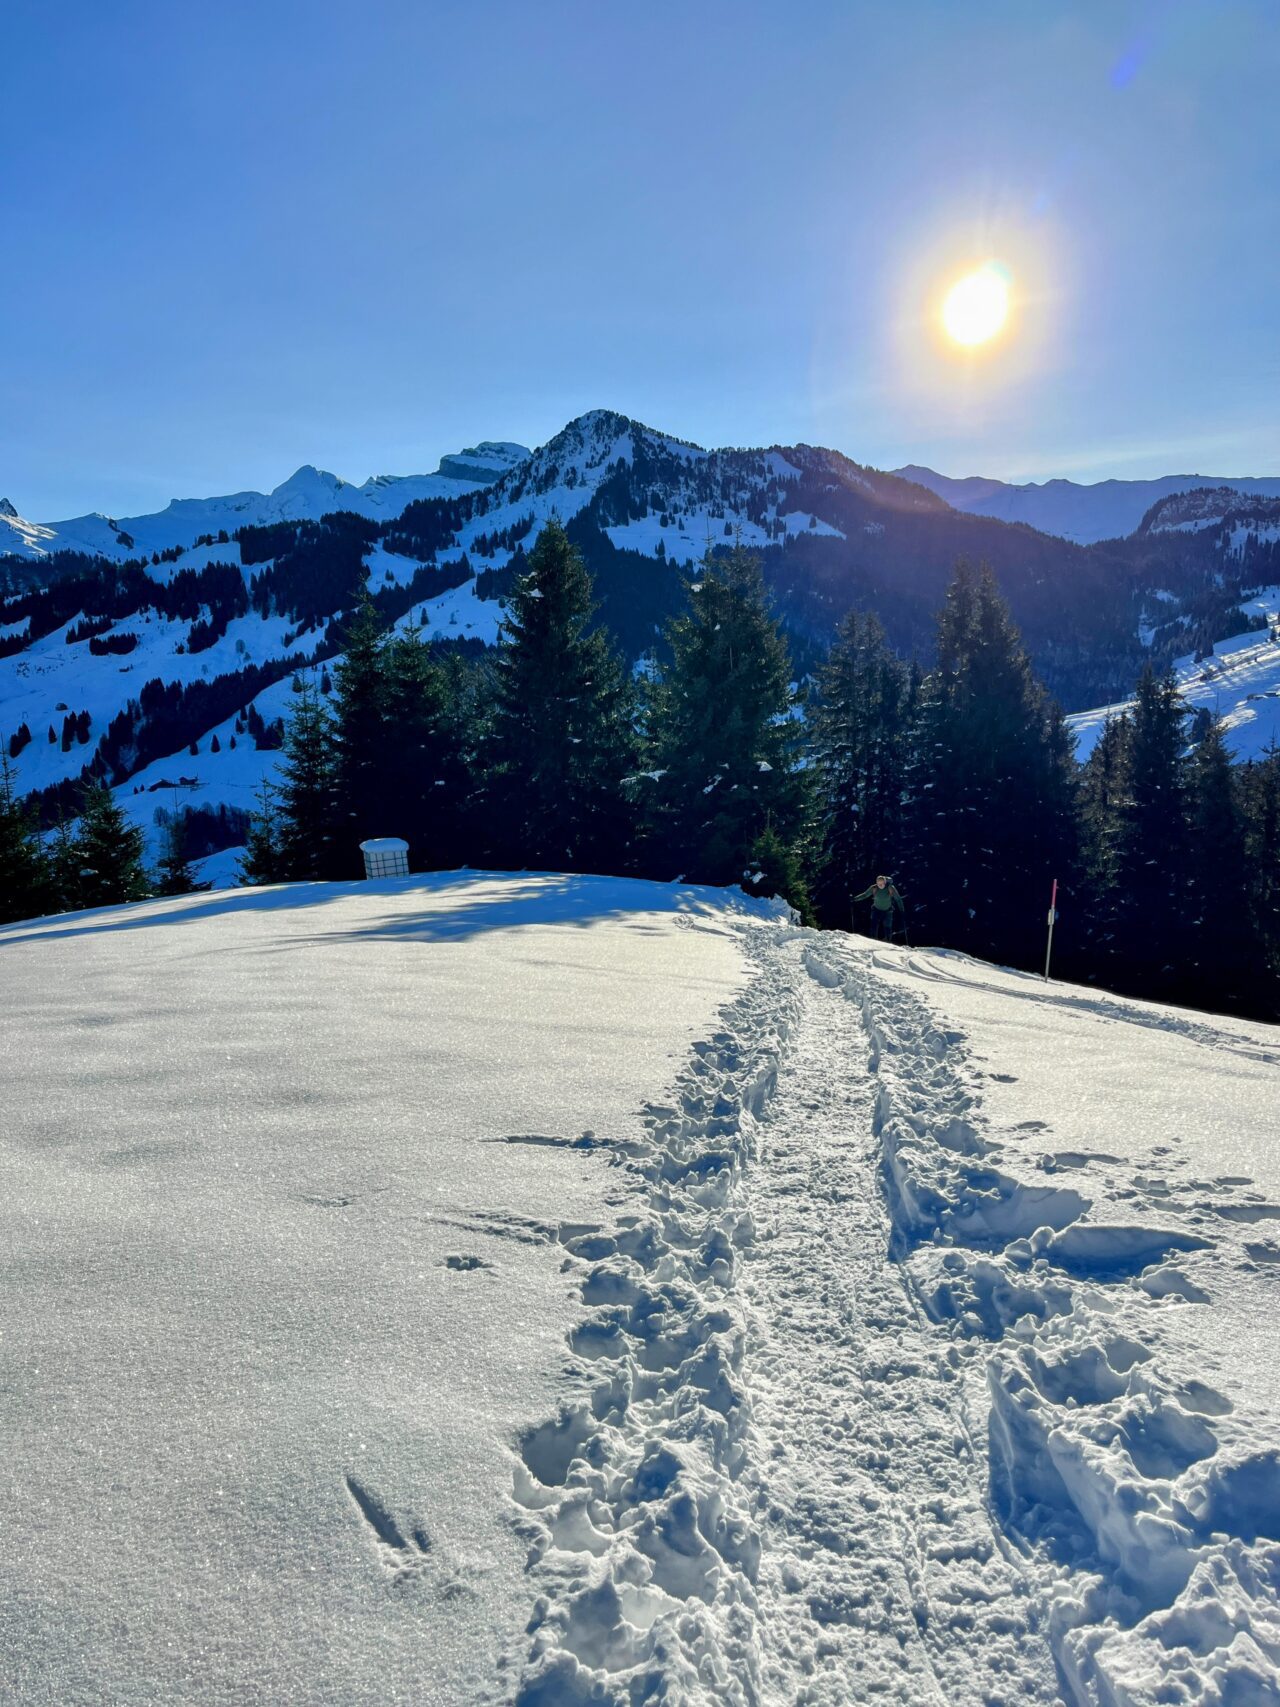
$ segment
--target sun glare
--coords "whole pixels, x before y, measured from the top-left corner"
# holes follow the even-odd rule
[[[993,261],[988,263],[953,284],[945,299],[942,311],[943,324],[950,338],[962,346],[974,346],[987,342],[999,332],[1006,320],[1009,308],[1009,280],[1006,270]]]

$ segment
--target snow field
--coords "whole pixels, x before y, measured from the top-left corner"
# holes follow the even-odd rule
[[[558,1401],[565,1338],[577,1320],[562,1264],[568,1245],[629,1211],[608,1154],[652,1142],[638,1111],[745,984],[740,929],[765,909],[710,892],[599,879],[459,873],[368,884],[289,885],[63,916],[0,930],[5,1015],[0,1266],[6,1298],[0,1407],[7,1462],[0,1480],[0,1698],[33,1707],[147,1703],[462,1704],[490,1699],[501,1654],[530,1616],[522,1550],[510,1523],[510,1445]]]
[[[871,948],[724,893],[603,879],[463,873],[362,885],[288,885],[52,919],[0,931],[8,1010],[1,1263],[21,1310],[4,1337],[0,1688],[25,1702],[423,1702],[475,1707],[834,1707],[879,1700],[950,1707],[1263,1707],[1280,1702],[1280,1160],[1272,1139],[1280,1031],[1057,986],[941,952]]]
[[[1221,1027],[1159,1008],[1043,986],[955,956],[875,952],[847,966],[845,989],[862,1007],[871,1044],[884,1175],[903,1276],[930,1316],[947,1329],[977,1439],[990,1439],[990,1507],[1033,1581],[1067,1700],[1104,1707],[1280,1702],[1280,1456],[1274,1419],[1280,1352],[1273,1291],[1280,1248],[1256,1233],[1280,1217],[1280,1166],[1266,1154],[1260,1193],[1251,1174],[1205,1170],[1238,1167],[1267,1150],[1280,1041],[1274,1026]],[[1044,1118],[1002,1122],[983,1105],[1005,1097],[1014,1113],[1064,1111],[1066,1132]],[[984,1072],[966,1034],[1019,1074]],[[1108,1148],[1074,1147],[1076,1122],[1087,1123]],[[1098,1064],[1096,1089],[1080,1076],[1091,1049]]]

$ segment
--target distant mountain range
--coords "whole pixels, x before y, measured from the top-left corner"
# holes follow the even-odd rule
[[[249,491],[202,499],[173,499],[164,510],[141,516],[115,518],[99,512],[53,523],[27,521],[9,499],[0,499],[0,553],[35,558],[60,550],[84,551],[117,560],[191,544],[204,533],[287,520],[317,519],[340,508],[375,520],[391,520],[415,501],[454,497],[494,482],[534,454],[526,446],[504,441],[489,441],[444,457],[433,475],[373,476],[358,485],[306,464],[268,494]],[[979,476],[952,478],[917,464],[891,471],[892,477],[925,487],[956,511],[1026,526],[1083,545],[1126,537],[1139,529],[1148,511],[1163,500],[1206,488],[1232,492],[1248,499],[1280,498],[1280,476],[1265,478],[1186,475],[1080,484],[1063,478],[1021,485]]]
[[[373,476],[359,486],[307,464],[268,494],[249,491],[202,499],[173,499],[163,511],[141,516],[116,518],[97,512],[59,522],[39,523],[25,520],[9,499],[0,499],[0,552],[36,560],[59,551],[79,551],[117,561],[193,544],[202,535],[289,520],[318,520],[324,514],[343,509],[378,521],[396,517],[415,500],[453,497],[489,484],[530,454],[523,445],[487,442],[443,458],[435,474],[415,476]]]
[[[815,668],[846,611],[874,609],[901,651],[928,659],[936,615],[958,556],[992,564],[1040,673],[1070,711],[1124,700],[1146,660],[1186,656],[1265,621],[1259,590],[1280,584],[1280,498],[1241,489],[1280,481],[1161,491],[1162,482],[1126,482],[1128,534],[1089,545],[954,504],[920,479],[861,466],[836,451],[804,445],[708,450],[607,410],[580,416],[539,449],[489,441],[444,458],[435,474],[349,483],[307,466],[271,493],[177,500],[155,515],[34,524],[0,502],[0,642],[0,731],[20,793],[41,795],[46,812],[74,807],[74,785],[86,771],[108,778],[144,821],[166,802],[242,809],[277,761],[277,722],[289,709],[291,679],[312,670],[323,685],[357,587],[366,582],[388,623],[415,623],[443,646],[478,649],[496,640],[505,598],[545,520],[559,516],[591,568],[602,617],[631,661],[658,643],[663,624],[683,605],[691,567],[707,553],[740,542],[758,553],[800,674]],[[984,484],[992,492],[1101,492],[1063,482],[1031,489]]]
[[[1143,480],[1108,480],[1093,484],[1080,484],[1061,478],[1040,483],[1014,484],[982,477],[952,478],[922,466],[910,465],[894,471],[898,476],[927,487],[957,510],[1032,527],[1084,545],[1128,536],[1139,528],[1147,512],[1161,500],[1200,488],[1225,488],[1249,498],[1280,498],[1280,477],[1239,479],[1216,476],[1182,475]]]

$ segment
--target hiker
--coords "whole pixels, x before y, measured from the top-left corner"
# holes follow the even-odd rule
[[[874,938],[889,941],[893,941],[895,912],[905,918],[905,910],[902,897],[888,877],[880,874],[871,886],[853,898],[854,906],[870,898],[872,903],[870,935]]]

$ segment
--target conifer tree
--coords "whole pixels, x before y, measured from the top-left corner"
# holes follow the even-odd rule
[[[939,618],[936,665],[922,683],[909,778],[912,870],[903,870],[900,886],[914,895],[913,908],[933,941],[1017,965],[1035,965],[1043,954],[1044,926],[1052,879],[1070,880],[1076,863],[1075,770],[1065,721],[1036,678],[991,570],[960,562]]]
[[[746,893],[767,898],[782,897],[798,912],[802,923],[813,925],[817,922],[804,869],[802,852],[798,843],[785,843],[771,822],[767,823],[753,844],[741,886]]]
[[[1245,767],[1241,783],[1249,880],[1250,914],[1262,973],[1260,1002],[1253,1010],[1272,1020],[1280,1018],[1280,747],[1273,742],[1260,760]]]
[[[269,778],[264,777],[256,797],[255,808],[250,817],[243,858],[240,863],[239,876],[246,885],[259,886],[285,881],[287,876],[281,851],[282,823],[277,793]]]
[[[207,891],[212,887],[211,882],[196,882],[187,851],[187,832],[186,813],[175,811],[164,828],[160,857],[157,868],[155,893],[162,896],[175,896]]]
[[[1075,964],[1080,975],[1109,983],[1119,974],[1121,900],[1119,871],[1121,822],[1128,803],[1131,723],[1127,716],[1109,717],[1081,773],[1080,818],[1082,881],[1081,909],[1085,940],[1080,946]]]
[[[72,826],[60,810],[48,848],[49,867],[53,896],[49,911],[75,911],[83,904],[80,899],[80,877]]]
[[[1187,946],[1192,976],[1189,994],[1197,1004],[1237,1010],[1249,1004],[1250,988],[1259,982],[1264,963],[1251,915],[1245,820],[1239,785],[1221,723],[1215,720],[1196,746],[1190,760],[1189,789],[1190,840],[1187,878],[1189,899]]]
[[[328,879],[349,874],[351,860],[338,850],[334,745],[332,723],[322,700],[303,682],[285,733],[279,788],[280,816],[279,848],[281,875],[289,880]],[[341,824],[342,836],[350,834],[349,821]]]
[[[409,841],[411,862],[416,869],[444,869],[462,862],[464,855],[463,828],[472,779],[465,755],[465,733],[459,718],[454,690],[460,691],[460,660],[449,667],[436,659],[416,628],[396,635],[386,646],[383,654],[385,734],[383,744],[386,800],[383,815],[389,831]]]
[[[634,764],[635,739],[630,688],[605,632],[594,625],[591,583],[581,557],[557,521],[546,523],[510,596],[494,671],[495,695],[485,749],[492,840],[506,863],[550,869],[619,870],[628,856],[634,815],[622,783]]]
[[[846,616],[820,676],[817,701],[810,719],[818,833],[818,874],[815,887],[819,916],[824,924],[847,929],[850,921],[850,901],[878,872],[893,873],[899,858],[910,685],[906,666],[889,649],[878,618],[855,611]]]
[[[769,828],[785,848],[795,850],[802,839],[807,802],[805,782],[797,763],[799,739],[788,649],[767,602],[758,561],[739,547],[724,557],[706,559],[690,588],[688,610],[668,626],[670,661],[649,688],[652,788],[648,791],[654,864],[659,875],[681,874],[690,880],[725,885],[748,880],[761,837]]]
[[[53,901],[51,870],[33,818],[17,801],[8,760],[0,752],[0,923],[34,917],[50,909]]]
[[[152,889],[143,865],[144,842],[142,831],[128,821],[107,786],[93,783],[84,790],[82,811],[70,846],[75,867],[77,894],[75,906],[88,908],[119,904],[145,898]]]
[[[1184,996],[1182,964],[1186,961],[1186,935],[1189,917],[1189,805],[1185,729],[1186,708],[1171,669],[1158,676],[1149,665],[1138,682],[1130,723],[1128,751],[1128,784],[1116,830],[1116,873],[1119,971],[1127,989],[1138,994]]]
[[[399,807],[398,791],[391,783],[388,716],[388,673],[382,620],[365,587],[355,614],[343,633],[343,656],[336,668],[336,691],[333,704],[335,869],[343,875],[357,875],[360,868],[359,842],[372,836],[400,833],[388,827],[388,815]]]

